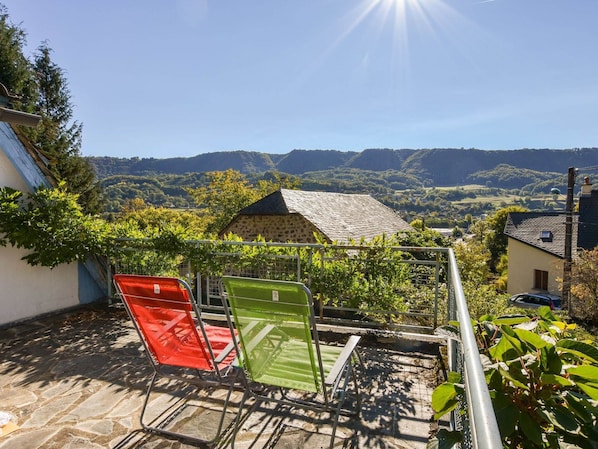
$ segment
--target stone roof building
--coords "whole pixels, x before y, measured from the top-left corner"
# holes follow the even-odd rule
[[[220,236],[232,233],[240,236],[247,241],[255,240],[260,235],[268,241],[285,242],[316,243],[314,233],[321,235],[325,241],[345,243],[351,240],[358,241],[363,238],[369,240],[382,234],[389,235],[404,231],[412,231],[411,226],[397,215],[398,214],[369,195],[359,194],[348,194],[280,189],[241,210],[233,220],[220,232]]]

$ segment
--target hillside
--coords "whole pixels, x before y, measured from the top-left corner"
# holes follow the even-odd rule
[[[419,150],[367,149],[360,152],[345,152],[333,150],[296,150],[284,155],[245,151],[207,153],[188,158],[169,158],[161,159],[94,157],[88,158],[103,186],[106,198],[106,211],[117,212],[126,200],[139,197],[150,204],[174,207],[194,207],[183,187],[198,187],[205,182],[204,172],[232,169],[242,172],[252,182],[265,177],[271,177],[274,172],[299,177],[302,189],[354,193],[368,193],[407,216],[413,217],[433,214],[437,217],[457,219],[467,214],[488,213],[505,199],[519,197],[526,207],[560,207],[557,203],[545,204],[543,199],[550,198],[550,190],[554,187],[566,192],[566,173],[569,166],[581,167],[598,166],[598,147],[570,150],[529,149],[502,151],[491,151],[472,149],[425,149]],[[467,185],[479,185],[478,192],[467,192],[467,196],[474,198],[456,207],[456,202],[465,193],[426,189],[446,187],[457,189]],[[486,194],[495,197],[497,201],[480,201]]]
[[[354,169],[378,172],[392,170],[417,178],[423,185],[440,186],[451,186],[469,183],[480,172],[489,172],[504,164],[517,169],[548,173],[566,173],[569,166],[582,167],[598,165],[598,148],[588,148],[565,150],[536,149],[506,150],[450,149],[367,149],[360,152],[345,152],[333,150],[294,150],[284,155],[276,155],[251,151],[236,151],[207,153],[187,158],[132,158],[88,157],[99,179],[115,175],[144,175],[181,174],[224,170],[231,168],[247,174],[276,171],[300,176],[308,172]],[[524,178],[525,172],[520,172],[523,176],[519,182],[510,182],[520,188],[529,183]],[[492,178],[487,178],[486,182],[493,182]]]

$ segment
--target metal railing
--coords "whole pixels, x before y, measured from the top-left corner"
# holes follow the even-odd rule
[[[121,239],[110,261],[113,272],[179,276],[193,285],[200,309],[205,312],[223,313],[219,288],[219,279],[223,274],[300,281],[308,286],[314,296],[318,321],[322,323],[375,329],[432,334],[439,323],[439,315],[446,310],[446,288],[442,288],[446,274],[446,251],[440,248],[389,247],[382,246],[331,245],[249,242],[230,242],[198,241],[188,242],[186,254],[167,253],[152,248],[147,241]]]
[[[316,303],[319,323],[363,329],[368,332],[429,335],[440,325],[450,320],[459,321],[461,331],[460,338],[448,338],[449,370],[460,372],[464,381],[465,393],[461,405],[461,413],[453,413],[450,426],[464,435],[462,447],[485,449],[500,449],[502,445],[475,339],[454,253],[449,248],[428,248],[264,243],[260,242],[227,242],[201,241],[187,242],[187,250],[179,254],[174,250],[160,251],[140,240],[121,240],[111,259],[111,271],[158,275],[173,275],[184,278],[192,285],[202,311],[214,314],[222,313],[221,297],[218,287],[219,277],[225,274],[302,281],[311,289]]]
[[[462,446],[480,449],[502,449],[503,446],[495,414],[492,405],[480,358],[477,344],[473,331],[465,297],[455,256],[452,250],[449,250],[449,305],[448,310],[450,319],[459,321],[460,327],[460,339],[449,339],[448,343],[449,355],[449,369],[456,372],[460,372],[463,378],[466,393],[460,408],[465,414],[454,412],[451,420],[453,427],[462,432],[464,437]]]

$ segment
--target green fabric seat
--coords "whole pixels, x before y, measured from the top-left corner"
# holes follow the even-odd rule
[[[331,448],[334,442],[334,435],[340,414],[358,415],[360,403],[353,364],[359,337],[351,335],[344,347],[320,343],[316,327],[311,293],[303,283],[229,276],[223,276],[223,300],[231,328],[235,328],[238,334],[238,346],[239,362],[249,380],[262,385],[279,387],[283,397],[277,398],[253,390],[248,386],[245,394],[259,399],[274,400],[305,408],[334,414]],[[350,378],[355,388],[356,406],[351,412],[343,409]],[[312,394],[308,400],[295,401],[288,399],[286,390],[296,390]]]

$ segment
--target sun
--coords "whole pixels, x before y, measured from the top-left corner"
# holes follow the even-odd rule
[[[454,9],[447,5],[448,0],[345,0],[342,5],[353,5],[343,11],[342,15],[326,31],[326,35],[331,37],[319,51],[297,76],[295,84],[301,84],[328,61],[334,60],[335,54],[343,54],[347,47],[343,48],[347,43],[357,36],[361,36],[360,63],[354,69],[364,74],[369,73],[369,67],[386,65],[387,73],[391,74],[392,89],[408,84],[413,75],[411,51],[417,40],[434,40],[442,46],[450,45],[456,28],[463,25],[463,19]],[[375,58],[384,58],[385,63],[376,65]],[[351,47],[355,55],[355,47]]]
[[[397,70],[409,72],[410,49],[415,38],[435,41],[443,45],[451,45],[452,36],[456,34],[454,30],[464,26],[465,19],[455,10],[447,4],[447,0],[360,0],[344,19],[342,27],[334,45],[339,45],[348,37],[359,28],[367,29],[371,35],[371,41],[390,49],[389,59]]]

